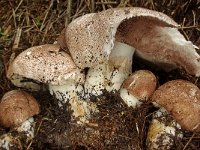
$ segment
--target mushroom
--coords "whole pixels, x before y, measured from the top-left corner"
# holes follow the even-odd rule
[[[32,47],[24,51],[18,55],[10,65],[8,69],[7,76],[11,80],[13,84],[19,87],[27,87],[27,82],[23,82],[22,78],[23,79],[29,80],[32,82],[37,82],[41,83],[48,84],[50,92],[53,96],[54,93],[59,100],[59,104],[61,105],[70,99],[79,96],[83,96],[83,89],[81,85],[84,81],[84,75],[76,66],[71,58],[66,52],[60,51],[59,45],[53,44],[44,45]],[[21,82],[18,82],[19,80],[19,78]],[[16,83],[16,77],[17,81]]]
[[[169,114],[171,114],[175,121],[179,124],[180,124],[181,128],[191,131],[200,131],[200,91],[198,87],[192,83],[188,81],[178,79],[180,80],[173,80],[166,83],[162,85],[156,90],[152,96],[152,101],[158,103],[160,106],[165,108]]]
[[[200,76],[200,55],[196,52],[197,46],[193,45],[191,41],[187,41],[184,37],[178,30],[177,28],[173,28],[168,26],[161,25],[158,21],[154,20],[148,20],[145,18],[141,18],[139,17],[128,20],[120,25],[117,33],[116,34],[117,39],[115,40],[123,41],[128,44],[136,48],[136,53],[135,51],[136,56],[155,64],[160,68],[166,71],[170,71],[178,67],[185,69],[190,75]]]
[[[165,69],[168,68],[172,69],[178,66],[182,67],[191,74],[198,76],[200,75],[200,68],[199,61],[200,57],[195,50],[194,45],[183,37],[177,29],[178,24],[169,17],[162,13],[143,8],[133,7],[126,8],[118,8],[110,9],[97,13],[88,14],[79,18],[78,18],[69,24],[66,30],[65,35],[66,44],[75,63],[81,69],[90,67],[85,84],[86,90],[94,89],[94,92],[88,92],[97,95],[102,94],[101,89],[118,90],[121,86],[116,81],[120,83],[131,73],[131,68],[128,68],[132,63],[131,59],[134,52],[134,48],[136,48],[136,54],[141,57],[157,64]],[[113,59],[112,54],[115,58],[119,48],[127,53],[119,53],[123,55],[120,61],[122,62],[119,66],[118,59]],[[116,71],[119,78],[114,77]],[[128,73],[124,73],[124,70],[128,71]],[[118,55],[116,56],[119,58],[122,56]],[[92,82],[96,80],[96,84]],[[127,61],[129,63],[122,63]],[[125,74],[123,77],[120,75]]]
[[[175,143],[174,143],[176,139],[180,140],[183,138],[183,134],[180,126],[172,117],[164,108],[160,108],[160,109],[156,111],[153,115],[153,118],[151,122],[149,127],[146,141],[147,149],[148,150],[168,150],[173,148]]]
[[[199,118],[200,112],[200,91],[198,87],[188,81],[182,80],[174,80],[166,83],[162,85],[156,90],[152,96],[152,101],[155,106],[159,106],[160,108],[154,115],[151,123],[149,129],[147,139],[147,149],[171,149],[174,145],[175,139],[182,139],[183,135],[181,128],[191,131],[199,131],[200,127],[199,128],[200,116]]]
[[[151,72],[147,70],[140,70],[135,72],[124,81],[122,86],[120,90],[120,95],[123,100],[129,107],[131,106],[135,108],[136,106],[140,106],[143,102],[147,101],[156,89],[157,80],[154,74]]]
[[[84,90],[82,84],[84,81],[84,74],[78,69],[69,55],[65,52],[60,50],[59,45],[51,44],[45,44],[47,45],[36,46],[28,49],[19,54],[11,64],[8,69],[7,77],[17,86],[20,87],[27,83],[24,83],[21,86],[21,82],[15,82],[15,76],[20,77],[20,80],[24,78],[33,81],[41,83],[48,84],[49,90],[51,95],[55,95],[58,100],[58,104],[61,108],[67,101],[71,106],[72,111],[73,109],[73,116],[81,122],[87,122],[86,118],[90,117],[90,112],[99,111],[96,109],[96,105],[91,102],[87,102],[82,99],[84,96]]]
[[[7,128],[14,128],[14,130],[20,133],[25,133],[27,143],[30,139],[34,138],[34,126],[35,128],[34,118],[31,116],[37,115],[40,111],[39,105],[35,98],[31,96],[31,95],[24,91],[18,90],[13,90],[4,94],[1,101],[0,106],[0,125]],[[6,134],[0,136],[0,147],[7,149],[9,149],[9,147],[14,145],[15,135],[12,135],[12,133],[6,133]]]

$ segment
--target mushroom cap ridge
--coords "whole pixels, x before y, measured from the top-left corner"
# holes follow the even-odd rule
[[[0,124],[5,127],[12,127],[20,125],[22,123],[30,117],[31,117],[34,115],[39,114],[40,110],[39,105],[35,98],[31,96],[31,95],[24,91],[17,90],[13,90],[6,93],[5,94],[2,98],[0,105]]]
[[[147,17],[150,19],[154,19],[159,21],[162,25],[176,27],[179,25],[170,18],[170,17],[160,12],[155,11],[137,7],[127,7],[125,8],[119,8],[109,9],[96,14],[92,13],[93,14],[88,14],[79,18],[78,18],[69,24],[66,31],[66,42],[69,50],[74,61],[79,68],[84,68],[93,66],[108,60],[110,52],[114,45],[115,37],[116,32],[118,27],[124,20],[129,19],[135,17]]]
[[[167,110],[181,126],[181,127],[190,131],[200,131],[200,90],[197,86],[192,83],[188,81],[182,80],[172,80],[162,85],[156,90],[152,96],[152,101],[156,102]]]
[[[11,64],[8,69],[7,76],[11,80],[13,75],[18,75],[44,83],[50,83],[54,85],[60,85],[65,84],[65,80],[70,79],[80,80],[84,80],[84,78],[83,74],[80,74],[80,70],[77,68],[72,59],[66,52],[60,51],[59,52],[60,48],[58,45],[54,44],[45,44],[47,45],[35,46],[30,48],[26,50],[19,54]]]

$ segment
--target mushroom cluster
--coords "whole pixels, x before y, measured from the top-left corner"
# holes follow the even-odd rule
[[[165,14],[151,10],[135,7],[129,7],[127,8],[118,8],[110,9],[97,13],[87,14],[76,19],[69,24],[62,32],[56,44],[49,44],[32,47],[24,51],[15,58],[8,67],[7,76],[15,86],[35,90],[48,89],[51,95],[54,95],[58,100],[58,105],[62,108],[67,102],[72,112],[72,119],[76,121],[77,125],[85,127],[87,131],[93,131],[95,138],[100,136],[98,129],[98,123],[94,123],[93,117],[98,115],[100,111],[98,107],[98,103],[105,91],[118,93],[122,100],[127,106],[132,108],[139,107],[144,102],[156,102],[166,115],[173,115],[172,128],[162,121],[165,116],[158,112],[154,115],[152,123],[150,126],[147,141],[147,149],[167,149],[171,148],[173,139],[169,134],[175,135],[175,131],[181,128],[193,131],[199,131],[200,113],[200,92],[199,88],[189,82],[181,80],[173,81],[167,83],[161,86],[156,90],[158,84],[156,76],[151,72],[147,70],[143,70],[132,72],[132,62],[133,54],[156,65],[160,68],[169,71],[178,67],[185,69],[189,74],[200,77],[200,57],[194,48],[198,48],[185,38],[177,29],[178,24]],[[5,121],[3,115],[3,109],[0,109],[0,122],[7,127],[15,123],[19,124],[26,120],[9,120]],[[166,133],[164,140],[158,143],[157,140]],[[154,124],[158,124],[162,126],[154,128]],[[177,136],[182,138],[182,132]],[[31,111],[26,113],[34,115]],[[189,120],[193,120],[193,122],[188,124]],[[192,108],[193,113],[189,112]],[[39,112],[39,108],[37,108],[37,113]],[[159,143],[162,145],[155,145]],[[28,119],[27,115],[25,119]]]

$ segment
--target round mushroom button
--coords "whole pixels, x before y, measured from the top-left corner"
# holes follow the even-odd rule
[[[13,127],[18,126],[24,122],[24,121],[40,112],[39,105],[35,98],[28,94],[27,92],[19,90],[13,90],[6,93],[5,94],[2,98],[0,105],[0,125],[4,126],[5,127]]]
[[[200,131],[200,91],[198,87],[192,83],[188,81],[182,80],[173,80],[164,84],[157,89],[154,93],[152,97],[152,101],[157,103],[166,109],[174,118],[181,126],[183,128],[190,131]]]

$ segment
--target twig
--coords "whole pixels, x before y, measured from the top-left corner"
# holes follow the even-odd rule
[[[32,140],[31,140],[26,149],[27,150],[29,150],[33,142]]]
[[[15,10],[12,10],[12,15],[14,22],[15,29],[17,25],[16,24],[16,20],[15,15],[16,17],[15,12]]]
[[[10,20],[13,17],[14,20],[14,24],[16,28],[15,14],[17,10],[19,9],[20,6],[21,6],[21,4],[22,4],[23,0],[21,0],[15,10],[14,9],[12,13],[13,15],[10,16],[9,19],[7,20],[7,23],[5,23],[3,28],[8,25],[7,24]],[[14,15],[14,16],[13,15]]]
[[[51,29],[52,25],[53,24],[51,20],[52,20],[52,14],[50,18],[51,19],[49,19],[47,24],[43,35],[42,42],[44,42],[46,36],[48,31]]]
[[[177,28],[179,29],[185,29],[198,28],[198,26],[194,25],[190,26],[183,26]],[[200,26],[199,25],[199,27],[200,27]]]
[[[105,1],[101,0],[102,4],[102,6],[103,10],[107,9],[105,7],[105,3],[102,3]]]
[[[91,12],[94,13],[95,11],[95,0],[91,0]]]
[[[196,15],[194,11],[192,9],[193,19],[193,26],[196,26]]]
[[[68,0],[67,7],[67,12],[65,22],[65,27],[70,23],[71,19],[72,3],[72,0]]]
[[[107,5],[118,4],[118,2],[116,1],[105,2],[101,1],[102,2],[97,2],[94,4],[99,5],[103,5],[101,4]]]
[[[47,10],[44,18],[40,28],[40,30],[41,32],[44,27],[44,24],[48,15],[51,8],[53,4],[54,0],[51,0],[51,2]]]
[[[85,10],[86,6],[85,4],[80,10],[76,9],[78,10],[75,14],[72,19],[73,20],[79,16],[80,16],[81,13]],[[81,5],[80,4],[80,6],[81,6]]]
[[[193,133],[193,134],[188,141],[184,147],[183,150],[187,150],[186,149],[191,141],[195,135],[195,133]]]
[[[18,48],[21,36],[22,28],[20,27],[18,27],[17,31],[13,45],[12,49],[14,50]]]

